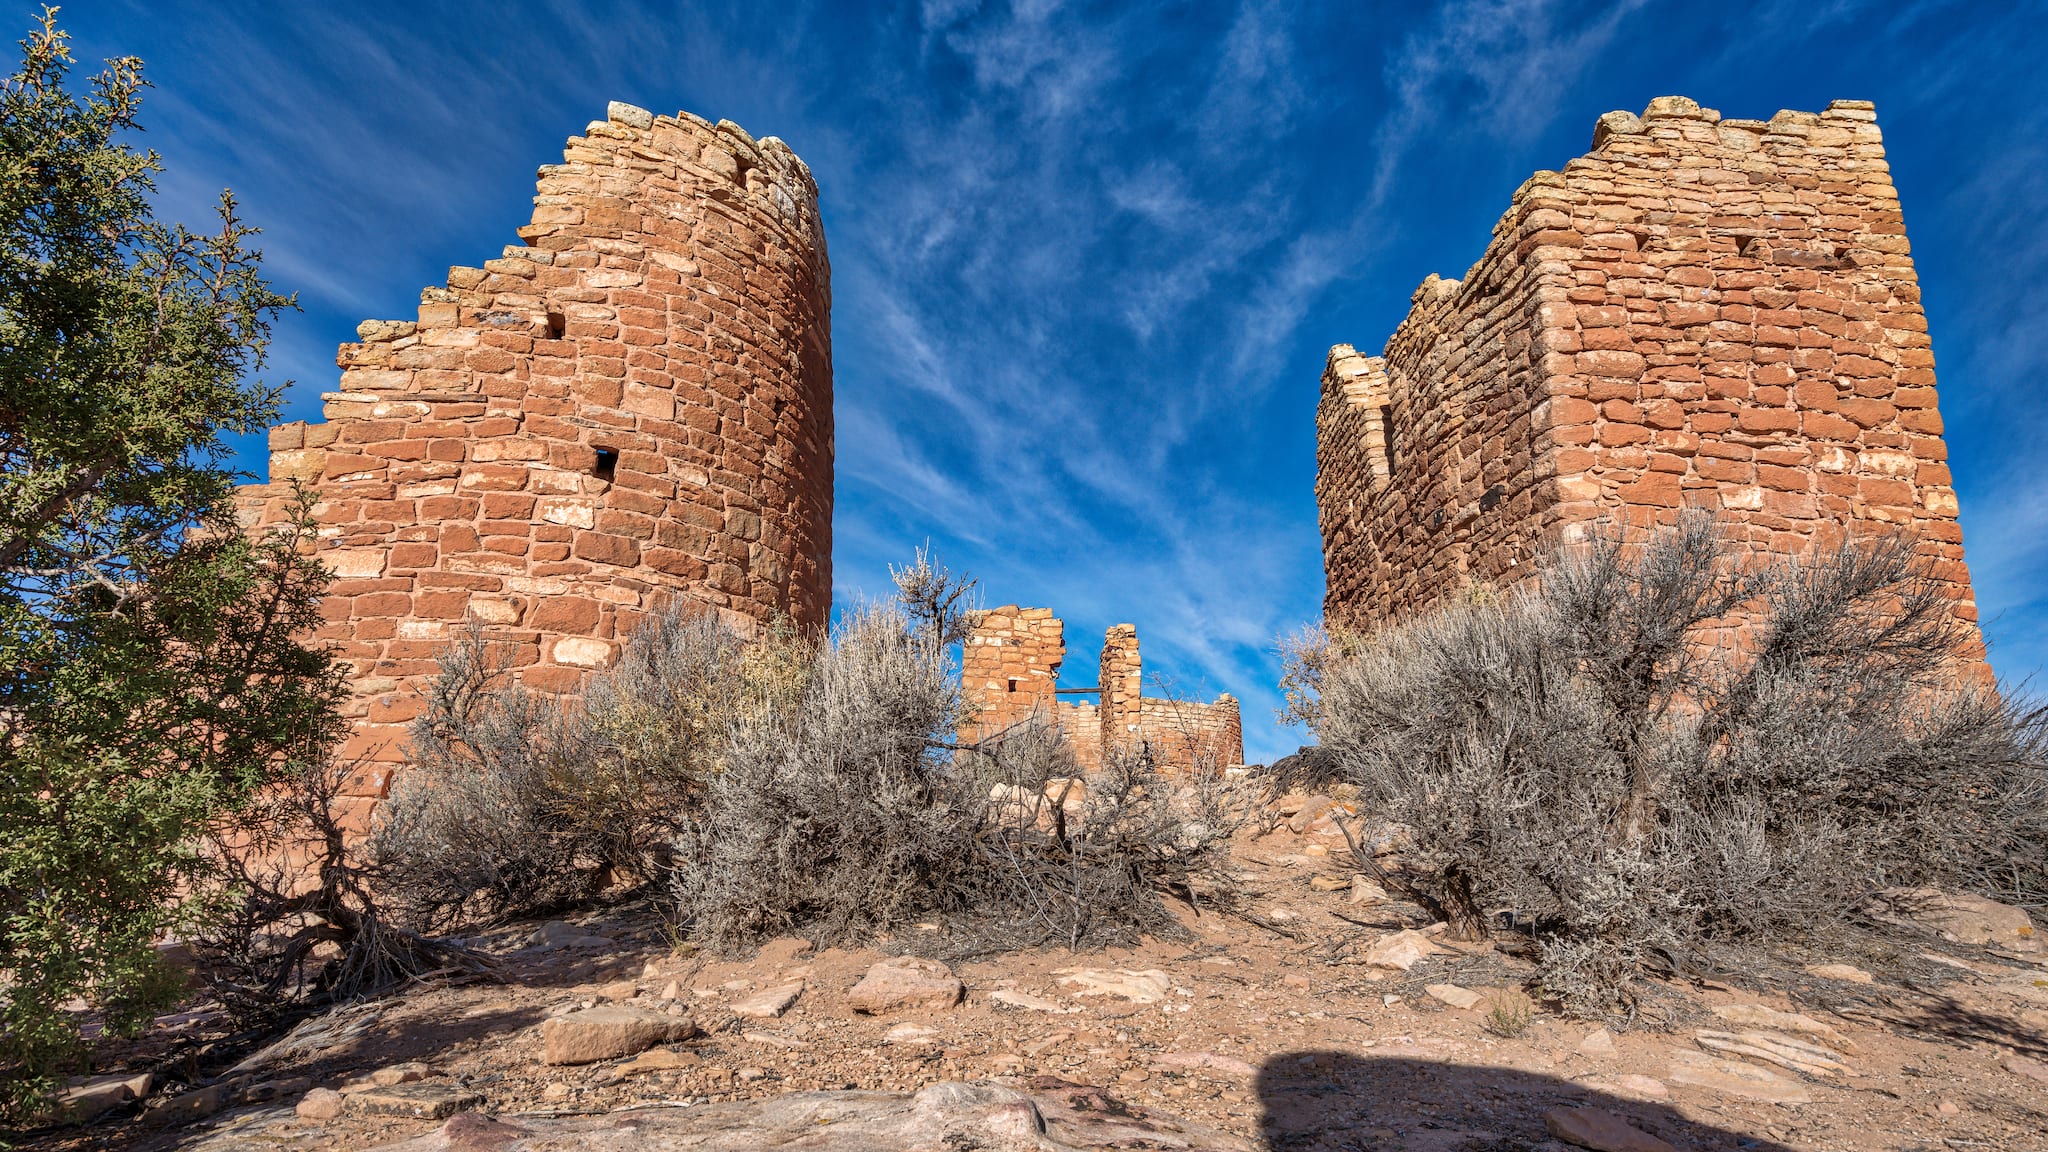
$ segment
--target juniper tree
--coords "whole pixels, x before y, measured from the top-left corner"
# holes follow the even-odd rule
[[[293,639],[314,625],[323,572],[306,552],[306,523],[257,541],[234,526],[229,435],[259,431],[275,418],[281,389],[256,382],[274,316],[293,302],[269,288],[230,194],[221,196],[218,229],[202,235],[156,221],[151,203],[159,156],[129,145],[145,85],[138,59],[113,59],[78,92],[66,85],[73,58],[49,8],[22,44],[21,68],[0,86],[0,831],[0,1103],[18,1109],[78,1052],[77,1000],[115,1032],[135,1027],[176,993],[153,945],[193,921],[204,884],[200,837],[333,734],[339,684],[327,656]]]

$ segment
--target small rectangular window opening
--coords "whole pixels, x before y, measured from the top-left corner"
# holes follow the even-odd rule
[[[1019,680],[1012,678],[1007,681],[1007,692],[1014,693],[1018,690],[1018,686]]]
[[[591,473],[596,477],[608,483],[614,481],[618,454],[617,450],[598,447],[595,451],[595,462]]]
[[[1386,464],[1390,475],[1395,471],[1396,462],[1395,436],[1390,406],[1379,409]]]
[[[550,311],[546,317],[546,321],[549,339],[558,340],[563,338],[565,330],[566,321],[563,313]]]

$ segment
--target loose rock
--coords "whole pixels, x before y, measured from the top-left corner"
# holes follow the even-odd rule
[[[1673,1145],[1639,1129],[1613,1113],[1593,1108],[1552,1109],[1544,1114],[1545,1125],[1552,1134],[1563,1140],[1599,1152],[1677,1152]]]
[[[295,1110],[297,1116],[303,1119],[321,1121],[337,1118],[341,1115],[347,1104],[348,1098],[333,1090],[324,1088],[314,1088],[306,1093],[297,1104]]]
[[[1063,1005],[1052,1000],[1029,993],[1008,989],[998,989],[989,994],[990,1003],[1051,1014],[1075,1014],[1084,1010],[1078,1007]]]
[[[1402,930],[1382,937],[1368,948],[1363,958],[1366,964],[1376,967],[1404,971],[1411,969],[1416,963],[1436,952],[1439,948],[1424,935],[1413,930]]]
[[[1592,1030],[1577,1046],[1577,1051],[1582,1055],[1595,1058],[1605,1058],[1617,1055],[1617,1049],[1611,1033],[1605,1027]]]
[[[1153,1003],[1164,999],[1171,991],[1171,979],[1161,970],[1138,970],[1076,969],[1061,969],[1055,973],[1059,984],[1072,996],[1115,996],[1138,1003]]]
[[[874,964],[847,996],[849,1004],[857,1012],[873,1014],[912,1008],[938,1009],[951,1008],[963,998],[965,988],[945,964],[938,961],[913,957],[899,957]]]
[[[795,1003],[805,988],[804,982],[799,981],[766,990],[733,1003],[730,1008],[737,1016],[759,1019],[770,1019],[779,1017]]]
[[[481,1094],[452,1084],[440,1083],[409,1083],[390,1087],[378,1087],[354,1094],[350,1107],[355,1111],[372,1115],[391,1115],[433,1120],[443,1119],[463,1110],[480,1106],[485,1100]]]
[[[1871,973],[1846,963],[1832,963],[1823,965],[1810,966],[1805,970],[1809,975],[1834,981],[1873,984],[1875,980]]]
[[[667,1015],[647,1009],[624,1006],[603,1006],[551,1018],[542,1023],[543,1062],[550,1064],[581,1064],[635,1054],[655,1045],[687,1039],[697,1031],[691,1018]]]
[[[1425,992],[1432,998],[1453,1008],[1464,1010],[1475,1008],[1485,1001],[1484,994],[1453,984],[1432,984],[1425,986]]]

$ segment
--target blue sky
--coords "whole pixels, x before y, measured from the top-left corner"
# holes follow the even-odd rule
[[[1068,621],[1069,683],[1092,683],[1101,630],[1120,620],[1138,624],[1148,667],[1186,695],[1242,697],[1251,759],[1290,751],[1300,735],[1273,725],[1276,636],[1318,616],[1323,581],[1312,491],[1317,378],[1330,343],[1379,349],[1425,274],[1463,275],[1520,181],[1586,151],[1599,113],[1678,93],[1743,118],[1849,98],[1876,100],[1925,291],[1970,561],[2001,675],[2026,678],[2047,664],[2048,392],[2037,378],[2048,352],[2048,37],[2048,3],[1774,0],[1761,4],[1449,0],[1443,3],[1060,3],[1055,0],[927,0],[921,3],[267,3],[83,0],[62,12],[82,60],[133,53],[148,61],[147,142],[165,156],[164,212],[197,223],[224,185],[263,229],[268,272],[304,306],[280,324],[270,374],[294,380],[288,416],[311,417],[334,378],[333,347],[363,318],[409,318],[420,287],[496,253],[528,218],[533,172],[612,100],[724,118],[790,142],[818,177],[833,269],[838,445],[835,575],[840,604],[887,590],[886,568],[924,541],[981,579],[987,602],[1051,605]]]

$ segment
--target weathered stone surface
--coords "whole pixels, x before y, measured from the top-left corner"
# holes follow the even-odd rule
[[[770,1019],[779,1017],[794,1005],[804,990],[804,983],[799,981],[764,990],[736,1001],[730,1006],[733,1013],[743,1017],[759,1019]]]
[[[339,1092],[325,1088],[314,1088],[307,1092],[296,1105],[295,1112],[298,1117],[309,1120],[322,1121],[334,1119],[343,1114],[349,1099]]]
[[[389,1087],[423,1080],[431,1075],[431,1070],[426,1064],[415,1061],[380,1068],[371,1073],[370,1079],[372,1084],[379,1087]]]
[[[1670,1072],[1667,1078],[1670,1082],[1777,1104],[1799,1104],[1811,1102],[1811,1096],[1799,1083],[1755,1065],[1689,1052],[1672,1052]]]
[[[1456,985],[1444,983],[1425,985],[1425,991],[1430,997],[1455,1009],[1467,1010],[1477,1007],[1486,1001],[1485,994]]]
[[[802,1148],[809,1152],[917,1152],[930,1149],[972,1148],[987,1152],[1069,1152],[1091,1148],[1147,1148],[1167,1152],[1249,1152],[1249,1146],[1234,1137],[1145,1108],[1109,1101],[1100,1090],[1073,1085],[1022,1090],[1002,1086],[943,1082],[910,1094],[870,1092],[802,1092],[753,1102],[635,1111],[632,1124],[621,1124],[618,1117],[521,1118],[486,1144],[471,1144],[466,1152],[527,1152],[571,1148],[585,1152],[751,1152],[766,1148]],[[384,1147],[384,1152],[453,1152],[458,1126],[475,1122],[461,1115],[434,1134]]]
[[[1032,1011],[1054,1014],[1072,1014],[1084,1011],[1078,1007],[1067,1005],[1033,994],[1010,989],[998,989],[988,994],[991,1003]]]
[[[1117,970],[1086,968],[1071,968],[1056,971],[1055,976],[1062,989],[1075,997],[1094,996],[1117,997],[1138,1003],[1154,1003],[1166,998],[1171,991],[1172,982],[1165,972],[1158,970]]]
[[[2025,1056],[2010,1054],[2001,1059],[2000,1066],[2008,1072],[2048,1086],[2048,1064]]]
[[[391,1115],[433,1120],[444,1119],[461,1111],[480,1106],[485,1099],[482,1094],[449,1082],[418,1082],[373,1088],[351,1095],[349,1107],[352,1111],[370,1115]]]
[[[697,1033],[693,1020],[637,1007],[607,1005],[553,1017],[542,1022],[543,1062],[550,1064],[580,1064],[633,1055],[653,1046],[685,1039]]]
[[[1823,1076],[1850,1073],[1850,1068],[1828,1049],[1778,1033],[1762,1031],[1737,1033],[1703,1030],[1695,1033],[1695,1043],[1708,1050],[1774,1064],[1810,1075]]]
[[[1546,1110],[1543,1117],[1546,1128],[1555,1136],[1570,1143],[1599,1152],[1678,1152],[1672,1144],[1639,1129],[1613,1113],[1598,1108],[1571,1108]]]
[[[1950,941],[1976,945],[1999,945],[2015,951],[2032,952],[2042,948],[2041,939],[2027,911],[1969,893],[1951,893],[1931,888],[1886,890],[1872,901],[1872,913],[1882,919],[1919,926]]]
[[[1604,1027],[1594,1030],[1586,1035],[1577,1046],[1577,1050],[1581,1055],[1601,1059],[1612,1057],[1618,1053],[1611,1033]]]
[[[1807,967],[1805,971],[1810,975],[1823,979],[1841,982],[1871,984],[1875,982],[1874,977],[1867,971],[1846,963],[1831,963]]]
[[[228,1103],[232,1094],[228,1084],[218,1084],[190,1091],[152,1104],[142,1114],[143,1123],[153,1126],[176,1127],[212,1115]]]
[[[848,1003],[857,1012],[876,1014],[907,1009],[943,1009],[952,1007],[962,999],[964,987],[945,964],[938,961],[913,957],[897,957],[874,964],[848,994]]]
[[[1197,1070],[1218,1073],[1230,1078],[1249,1080],[1257,1075],[1258,1068],[1252,1064],[1240,1059],[1208,1052],[1167,1052],[1153,1057],[1152,1063],[1155,1068],[1182,1070]]]
[[[1363,957],[1365,963],[1375,967],[1405,971],[1439,950],[1423,933],[1412,930],[1401,930],[1382,937],[1369,946]]]
[[[1809,117],[1797,136],[1757,121],[1724,121],[1685,98],[1658,97],[1641,117],[1610,112],[1596,128],[1594,152],[1529,181],[1513,194],[1486,250],[1461,281],[1430,275],[1378,357],[1342,343],[1329,350],[1317,415],[1317,498],[1324,551],[1327,622],[1362,632],[1410,616],[1475,581],[1508,586],[1528,577],[1547,545],[1576,538],[1596,523],[1669,524],[1687,506],[1715,511],[1729,540],[1761,557],[1792,555],[1839,535],[1907,531],[1966,632],[1960,654],[1974,662],[1983,655],[1938,406],[1932,341],[1881,132],[1868,110],[1837,104]]]
[[[1783,1012],[1763,1005],[1751,1004],[1715,1005],[1712,1010],[1716,1016],[1732,1024],[1810,1035],[1839,1051],[1854,1054],[1858,1046],[1831,1025],[1803,1014]]]
[[[62,1123],[82,1124],[112,1109],[146,1097],[153,1083],[153,1076],[148,1073],[125,1073],[86,1078],[82,1077],[69,1079],[58,1095],[53,1113]]]

